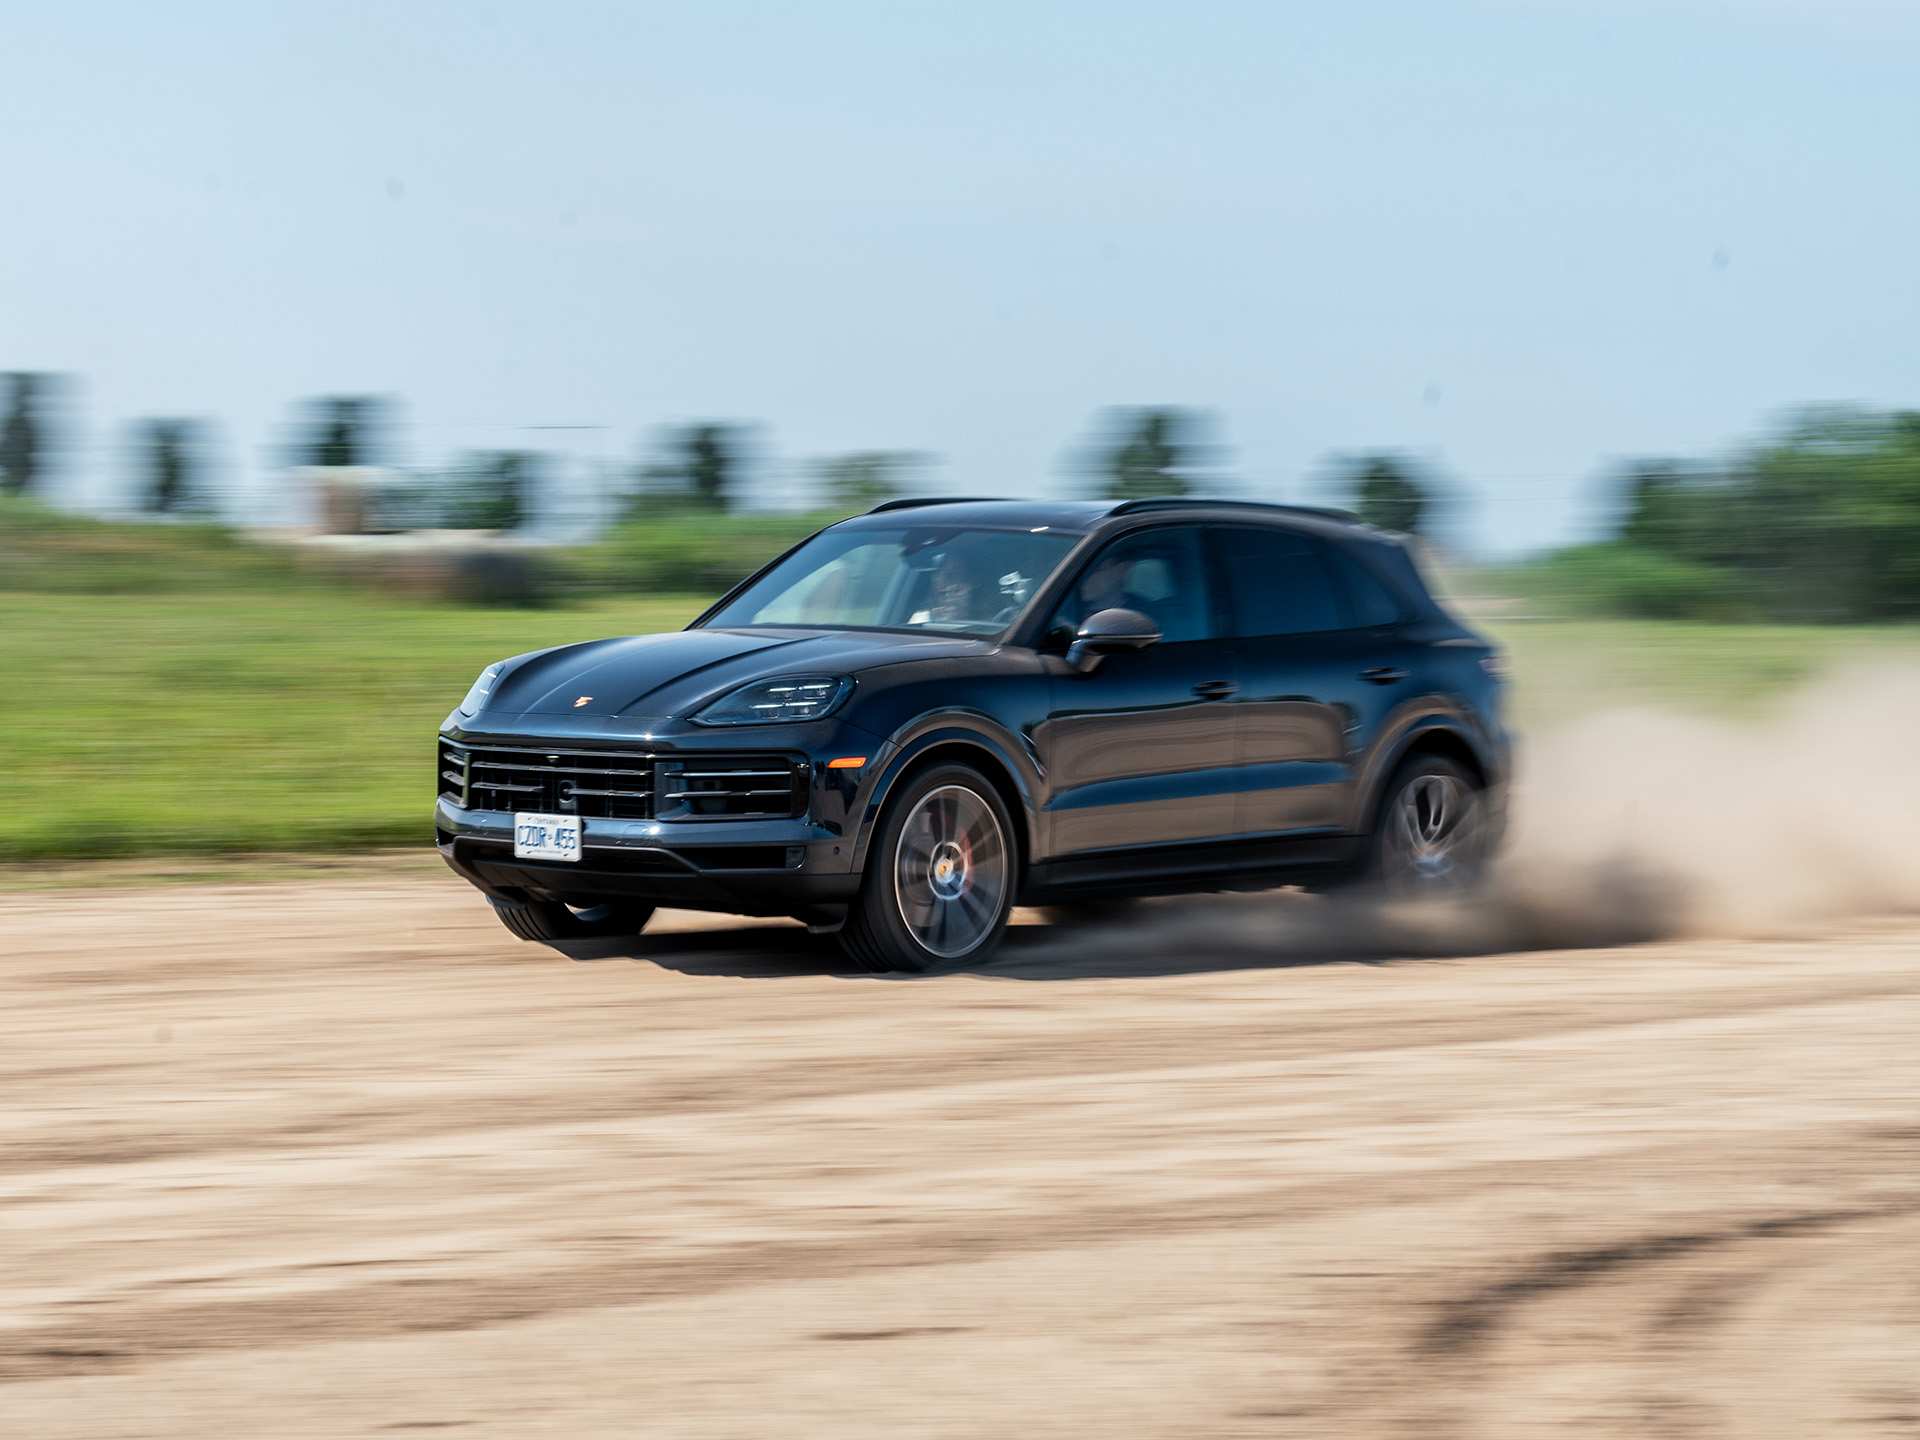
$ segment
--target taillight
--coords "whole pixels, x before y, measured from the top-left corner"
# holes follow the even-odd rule
[[[1505,655],[1496,651],[1481,657],[1479,664],[1484,673],[1496,682],[1505,683],[1509,677],[1509,669]]]

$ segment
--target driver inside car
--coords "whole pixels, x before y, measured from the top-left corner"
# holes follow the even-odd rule
[[[907,620],[908,625],[965,625],[991,622],[996,618],[995,591],[976,574],[977,567],[959,547],[949,547],[940,556],[929,579],[927,606],[914,612]]]
[[[929,618],[931,623],[940,624],[964,623],[988,619],[974,568],[957,548],[949,548],[942,556],[933,575]]]

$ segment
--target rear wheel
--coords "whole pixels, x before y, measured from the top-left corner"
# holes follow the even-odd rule
[[[914,778],[890,804],[868,851],[865,879],[839,936],[848,957],[867,970],[919,972],[961,961],[976,962],[988,956],[1002,938],[1012,906],[1016,861],[1011,818],[995,787],[977,771],[966,765],[943,765]]]
[[[1371,843],[1371,876],[1388,894],[1403,897],[1461,894],[1474,888],[1483,877],[1487,856],[1484,793],[1471,775],[1455,762],[1439,756],[1421,756],[1406,763],[1390,781]]]
[[[551,944],[559,941],[592,938],[612,938],[639,934],[654,913],[653,906],[616,902],[577,908],[554,901],[515,901],[488,896],[489,903],[505,928],[524,941]]]

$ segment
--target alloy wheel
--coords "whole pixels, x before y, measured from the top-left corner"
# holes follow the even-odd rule
[[[950,960],[965,956],[993,936],[1007,893],[1009,871],[1007,843],[997,816],[985,798],[963,785],[943,785],[929,791],[913,806],[900,833],[894,860],[894,887],[901,920],[917,944],[936,957]]]
[[[1445,773],[1425,773],[1414,776],[1397,794],[1388,824],[1388,849],[1392,862],[1388,878],[1404,888],[1426,890],[1451,888],[1463,882],[1471,866],[1478,814],[1478,796],[1459,776]]]

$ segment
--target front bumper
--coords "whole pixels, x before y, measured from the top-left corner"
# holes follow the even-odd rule
[[[464,807],[446,792],[437,797],[435,815],[436,848],[451,869],[484,892],[501,898],[557,900],[578,906],[620,899],[673,907],[756,915],[799,915],[817,919],[843,905],[858,891],[859,876],[852,866],[865,781],[884,759],[888,746],[854,727],[830,720],[792,726],[755,728],[752,749],[789,754],[807,777],[804,812],[789,818],[639,819],[583,817],[581,859],[575,862],[521,860],[513,855],[514,814],[505,810]],[[688,759],[741,750],[740,734],[661,723],[639,736],[624,727],[618,733],[555,716],[520,716],[501,721],[489,716],[486,731],[468,730],[451,717],[440,738],[461,746],[546,744],[614,748],[641,746],[662,758]],[[831,769],[828,761],[845,755],[866,755],[867,767]]]
[[[850,868],[852,842],[807,820],[676,823],[587,819],[583,823],[581,860],[572,862],[522,860],[513,856],[513,814],[459,809],[442,798],[435,809],[436,847],[448,866],[483,892],[508,899],[552,899],[583,906],[620,897],[657,905],[755,915],[799,914],[844,903],[857,891],[859,878]]]

